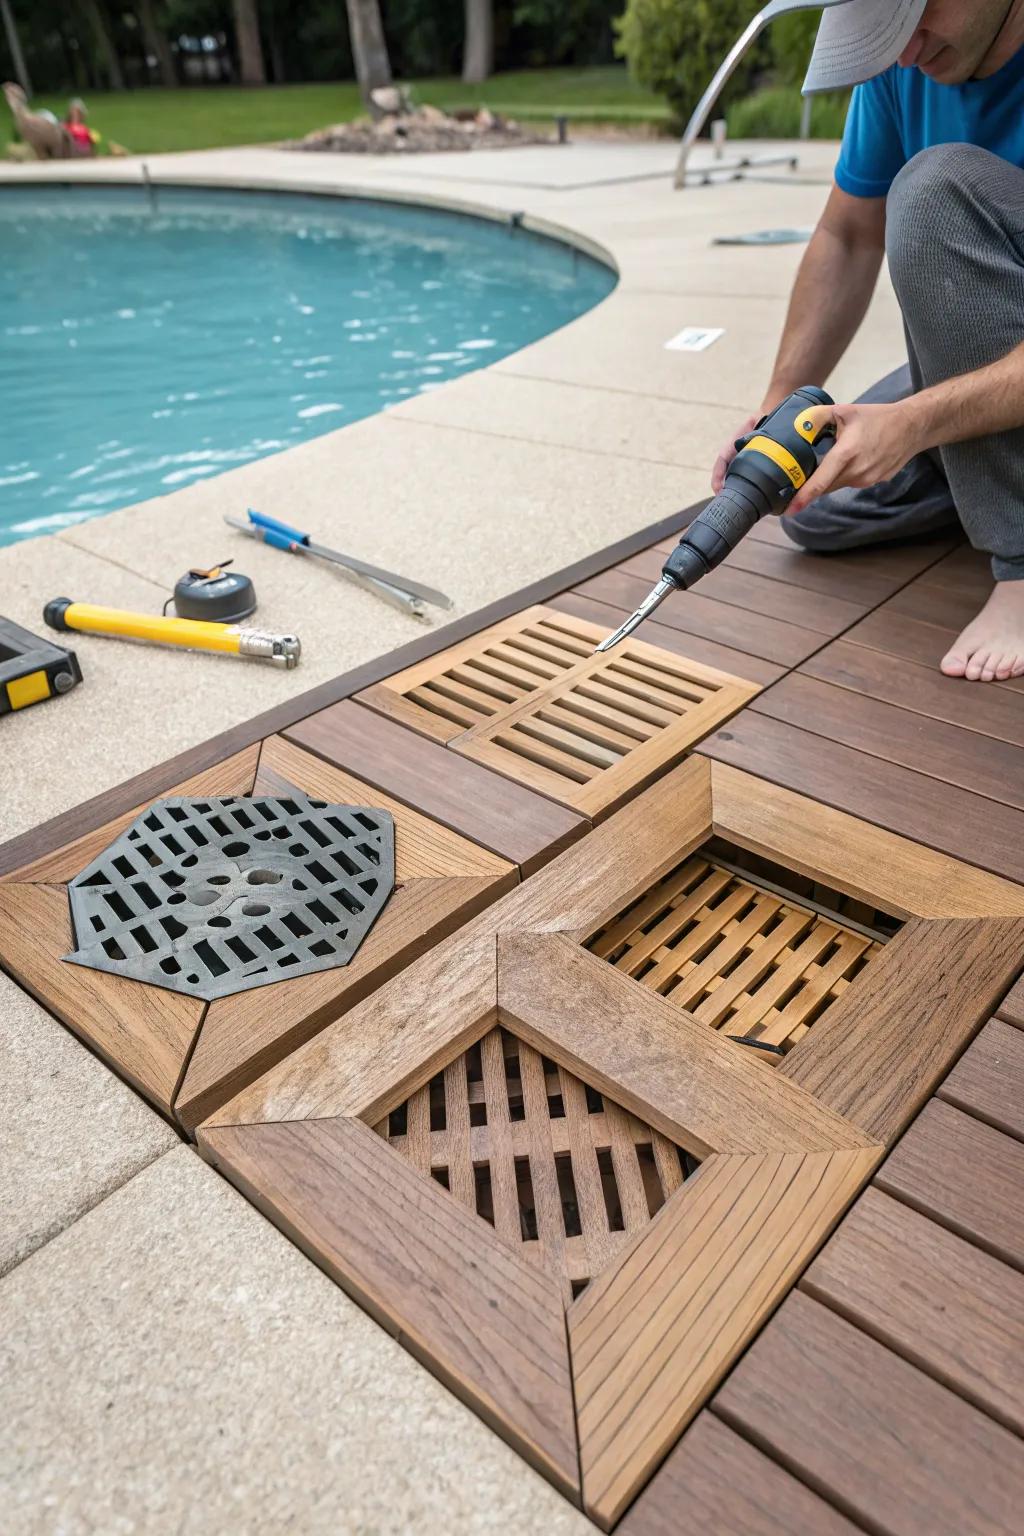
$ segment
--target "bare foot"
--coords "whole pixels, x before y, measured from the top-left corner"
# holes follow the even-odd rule
[[[964,630],[941,662],[941,671],[948,676],[984,681],[1003,680],[1024,675],[1024,580],[998,582],[983,609]]]

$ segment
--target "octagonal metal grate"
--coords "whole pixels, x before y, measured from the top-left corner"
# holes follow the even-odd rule
[[[173,798],[155,802],[68,885],[76,948],[64,960],[210,1000],[295,976],[341,966],[350,962],[394,888],[394,824],[390,813],[380,809],[270,796],[199,799]]]

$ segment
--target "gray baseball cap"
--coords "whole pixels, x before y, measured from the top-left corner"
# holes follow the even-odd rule
[[[804,94],[846,88],[863,82],[883,72],[893,64],[907,46],[920,22],[927,0],[823,0],[823,12],[812,56],[802,89]],[[803,9],[803,5],[786,5],[784,0],[778,10]]]

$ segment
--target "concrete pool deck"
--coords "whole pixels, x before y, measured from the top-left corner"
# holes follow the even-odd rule
[[[9,1244],[0,1256],[5,1438],[0,1485],[13,1531],[405,1530],[443,1522],[451,1531],[585,1531],[593,1528],[307,1261],[36,1004],[4,980],[0,1017],[33,1063],[32,1073],[4,1073],[6,1167],[0,1171]],[[826,194],[834,147],[802,145],[799,175],[772,171],[764,179],[671,193],[672,144],[580,145],[398,162],[239,149],[150,160],[152,180],[358,192],[474,205],[556,224],[605,249],[621,271],[616,292],[584,317],[502,362],[388,412],[184,491],[0,551],[0,611],[38,631],[43,600],[60,592],[117,605],[157,608],[177,571],[232,548],[220,513],[258,503],[371,560],[412,570],[452,593],[461,614],[686,505],[705,493],[713,450],[752,405],[767,374],[801,247],[711,247],[712,235],[812,222]],[[260,590],[262,624],[298,628],[306,645],[302,667],[290,674],[84,638],[76,642],[87,683],[64,701],[6,719],[0,837],[7,838],[175,752],[413,637],[422,630],[328,572],[246,544],[238,551]],[[902,334],[892,292],[883,284],[859,338],[832,385],[848,396],[901,360]],[[140,178],[138,160],[88,166],[0,167],[0,181]],[[725,326],[725,336],[702,354],[667,352],[663,344],[685,325]]]

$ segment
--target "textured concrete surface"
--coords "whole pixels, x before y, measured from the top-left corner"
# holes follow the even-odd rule
[[[768,170],[758,179],[671,191],[675,146],[667,142],[579,143],[482,154],[395,159],[297,154],[259,148],[149,157],[153,182],[295,188],[437,202],[505,217],[515,211],[603,250],[618,264],[622,280],[610,298],[579,320],[503,361],[390,412],[143,505],[0,551],[0,609],[38,629],[41,604],[56,593],[155,611],[181,569],[231,553],[257,582],[262,626],[301,633],[305,657],[294,673],[88,638],[76,641],[88,681],[78,694],[5,723],[14,770],[0,787],[0,838],[8,837],[167,756],[415,636],[421,628],[328,570],[259,548],[222,527],[221,514],[257,504],[311,528],[322,539],[397,569],[414,569],[449,592],[462,613],[706,494],[713,453],[758,400],[772,359],[801,245],[759,249],[712,246],[715,234],[813,223],[827,190],[835,148],[820,144],[800,146],[800,171]],[[883,283],[864,330],[834,381],[840,394],[852,394],[901,360],[901,331],[891,290]],[[44,166],[0,165],[0,183],[23,186],[34,180],[141,180],[138,159]],[[663,344],[685,325],[723,325],[727,333],[703,354],[668,352]]]
[[[177,1134],[10,979],[0,974],[0,1231],[0,1276],[51,1239],[153,1160],[179,1144]]]
[[[428,1531],[580,1536],[594,1528],[280,1235],[187,1147],[161,1158],[0,1283],[0,1503],[4,1536],[135,1536],[194,1536],[294,1532],[347,1536]]]

